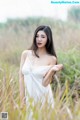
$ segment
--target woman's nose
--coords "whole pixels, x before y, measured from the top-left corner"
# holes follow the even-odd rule
[[[41,37],[38,37],[38,40],[41,41]]]

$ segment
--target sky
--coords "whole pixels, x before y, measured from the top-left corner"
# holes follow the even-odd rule
[[[72,5],[64,4],[65,5],[61,4],[62,5],[58,4],[51,4],[51,0],[0,0],[0,22],[7,22],[5,21],[9,18],[14,18],[12,19],[17,18],[27,18],[29,16],[39,16],[54,17],[55,19],[59,19],[66,20],[67,16],[67,11],[70,7]]]

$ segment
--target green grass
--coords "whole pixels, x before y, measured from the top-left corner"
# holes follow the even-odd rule
[[[18,76],[19,66],[17,60],[18,62],[19,58],[17,59],[16,64],[11,64],[14,63],[12,60],[13,60],[13,57],[11,54],[9,61],[6,61],[9,56],[7,56],[3,55],[3,57],[4,61],[0,62],[0,112],[5,111],[7,111],[9,115],[9,120],[26,120],[26,118],[28,114],[32,109],[34,120],[80,120],[80,57],[80,53],[78,50],[74,49],[73,49],[66,52],[59,51],[58,54],[58,62],[63,64],[64,65],[64,69],[61,72],[57,73],[57,78],[56,75],[53,84],[51,84],[53,89],[54,98],[55,102],[55,106],[53,110],[52,109],[47,107],[47,102],[44,106],[40,111],[40,105],[39,101],[33,108],[32,104],[32,100],[30,100],[30,108],[27,108],[25,104],[22,110],[20,106],[19,93],[19,85]],[[19,56],[20,54],[20,53],[16,51],[18,54]],[[6,52],[5,54],[7,54]],[[8,54],[10,54],[9,52]],[[11,60],[12,62],[10,62]],[[11,57],[12,56],[12,59]]]
[[[26,120],[26,118],[30,112],[31,111],[32,111],[34,115],[33,114],[34,119],[32,120],[80,120],[80,24],[72,23],[69,22],[71,21],[66,22],[58,21],[48,18],[43,18],[39,17],[41,18],[29,18],[25,20],[8,20],[8,22],[4,24],[0,24],[0,112],[5,111],[7,111],[9,115],[9,120]],[[23,108],[20,107],[19,90],[19,80],[18,76],[20,60],[21,54],[23,50],[29,48],[30,44],[31,46],[34,30],[35,30],[37,26],[42,25],[42,24],[46,24],[50,26],[53,32],[53,34],[54,42],[57,53],[58,58],[58,62],[63,64],[64,65],[64,69],[62,71],[58,72],[54,78],[53,83],[51,86],[53,91],[55,103],[54,109],[52,110],[51,108],[47,108],[47,102],[41,110],[40,109],[40,102],[38,102],[33,108],[32,103],[33,99],[30,99],[30,105],[29,109],[25,104]]]

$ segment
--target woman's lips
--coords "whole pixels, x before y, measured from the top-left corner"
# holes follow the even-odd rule
[[[43,43],[37,43],[37,45],[41,45]]]

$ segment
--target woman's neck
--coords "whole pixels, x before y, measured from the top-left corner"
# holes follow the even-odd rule
[[[46,48],[39,48],[37,51],[37,53],[39,56],[40,57],[41,57],[47,54]]]

